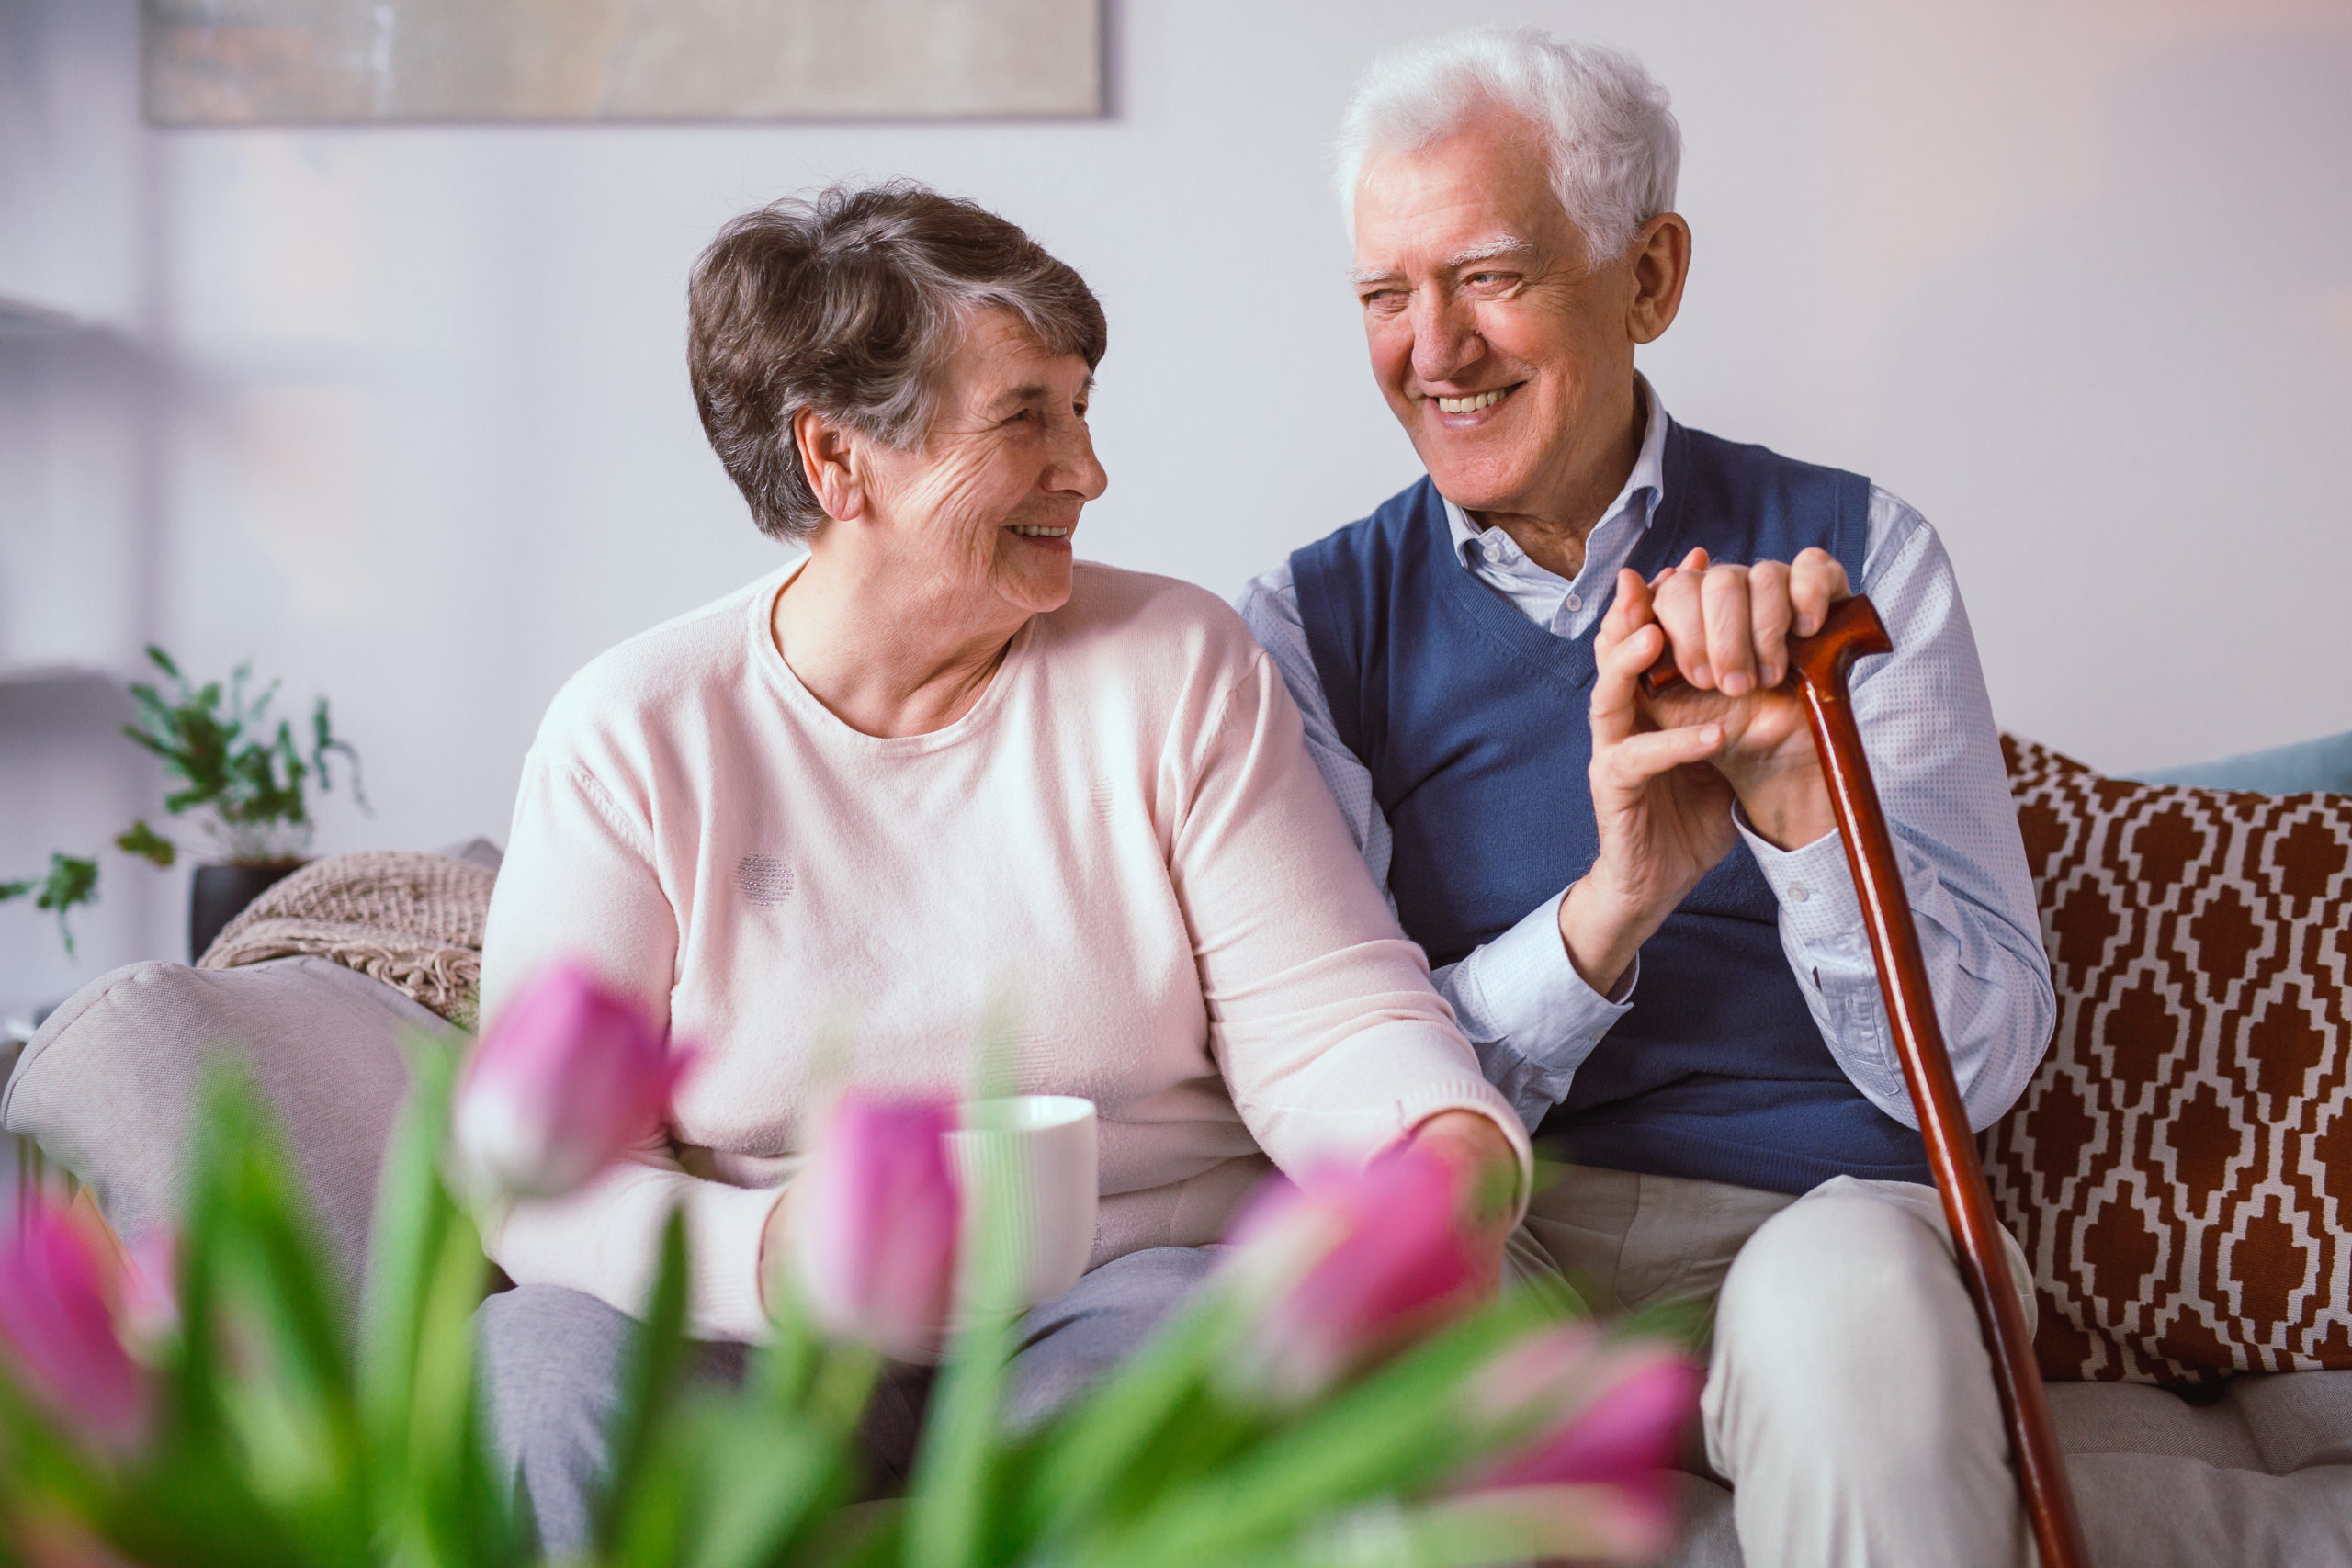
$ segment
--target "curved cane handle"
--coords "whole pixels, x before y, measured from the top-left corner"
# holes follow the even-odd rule
[[[1843,689],[1845,676],[1856,659],[1892,651],[1893,645],[1871,601],[1856,595],[1832,604],[1820,629],[1810,637],[1792,638],[1789,644],[1792,673],[1816,689]],[[1643,694],[1655,697],[1685,684],[1670,648],[1639,678]]]

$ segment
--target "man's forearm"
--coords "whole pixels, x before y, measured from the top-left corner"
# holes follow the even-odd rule
[[[1972,1126],[1987,1126],[2013,1105],[2038,1061],[2055,1017],[2047,965],[2033,937],[1994,912],[1958,898],[1931,862],[1915,847],[1897,840],[1897,852],[1942,1031]],[[1917,1122],[1894,1047],[1875,964],[1841,842],[1834,837],[1785,855],[1752,838],[1758,863],[1781,900],[1782,944],[1826,1045],[1850,1080],[1875,1104],[1908,1126]]]
[[[1530,1133],[1570,1090],[1575,1072],[1627,1009],[1639,962],[1625,973],[1618,988],[1603,995],[1587,983],[1569,958],[1557,923],[1561,899],[1555,897],[1456,964],[1433,969],[1431,978],[1450,1004],[1489,1082],[1508,1099]]]

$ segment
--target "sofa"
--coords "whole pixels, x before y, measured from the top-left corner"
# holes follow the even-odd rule
[[[2061,992],[2059,1037],[2028,1096],[1984,1144],[1996,1203],[2033,1259],[2041,1318],[2036,1344],[2094,1561],[2107,1568],[2352,1564],[2352,737],[2222,763],[2175,784],[2109,779],[2027,741],[2004,740]],[[287,1129],[345,1284],[355,1295],[364,1271],[376,1169],[406,1080],[402,1037],[454,1027],[399,988],[320,955],[297,953],[220,969],[148,962],[102,976],[57,1010],[24,1048],[0,1095],[0,1124],[79,1179],[119,1233],[134,1236],[175,1212],[177,1161],[203,1058],[218,1049],[242,1056]],[[1679,1476],[1687,1524],[1672,1562],[1694,1568],[1737,1568],[1729,1491],[1698,1476]]]

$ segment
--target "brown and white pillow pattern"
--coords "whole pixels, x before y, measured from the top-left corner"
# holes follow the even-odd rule
[[[2017,1108],[1984,1137],[1984,1159],[1996,1207],[2027,1248],[2041,1300],[2037,1351],[2045,1377],[2190,1383],[2236,1372],[2352,1367],[2352,795],[2260,795],[2143,784],[2107,777],[2029,740],[2002,738],[2055,981],[2059,1014],[2049,1055]]]

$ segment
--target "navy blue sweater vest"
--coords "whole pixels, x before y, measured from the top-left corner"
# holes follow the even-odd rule
[[[1303,626],[1340,739],[1365,765],[1395,838],[1389,883],[1403,927],[1438,966],[1457,961],[1510,927],[1589,868],[1598,850],[1588,782],[1592,635],[1563,639],[1537,626],[1461,564],[1436,489],[1426,478],[1366,517],[1291,557]],[[1799,1193],[1835,1175],[1928,1181],[1919,1137],[1865,1100],[1828,1054],[1779,942],[1776,899],[1744,843],[1702,880],[1641,951],[1640,979],[1630,1009],[1576,1073],[1571,1095],[1544,1121],[1542,1140],[1582,1164]],[[1647,578],[1698,546],[1720,561],[1789,560],[1808,546],[1826,548],[1859,583],[1867,536],[1868,479],[1670,424],[1664,448],[1664,498],[1628,564]]]

